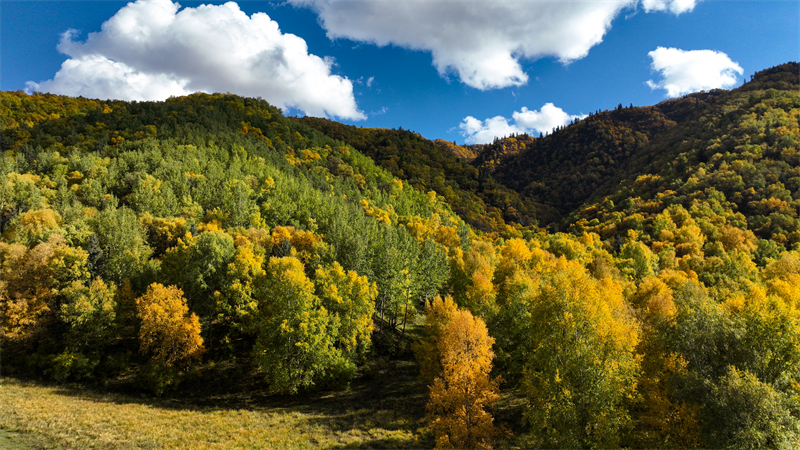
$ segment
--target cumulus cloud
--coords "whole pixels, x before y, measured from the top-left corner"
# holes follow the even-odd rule
[[[552,103],[547,103],[538,111],[524,107],[519,111],[512,113],[513,123],[509,123],[508,119],[502,116],[498,116],[482,121],[471,116],[466,117],[459,126],[467,144],[479,144],[492,142],[494,138],[518,134],[548,133],[556,127],[565,125],[571,121],[583,119],[586,115],[570,115]]]
[[[492,142],[493,138],[507,136],[514,134],[520,134],[524,132],[522,128],[515,125],[511,125],[505,117],[499,116],[487,118],[484,122],[472,116],[467,116],[459,126],[467,144],[480,144]]]
[[[314,116],[336,116],[349,119],[364,119],[354,100],[352,81],[331,73],[333,61],[308,53],[307,43],[298,36],[282,33],[277,23],[263,12],[247,16],[234,1],[219,6],[209,5],[180,9],[180,5],[169,0],[139,0],[124,7],[102,25],[100,32],[89,34],[85,42],[75,41],[75,31],[67,31],[62,37],[58,50],[70,57],[52,79],[40,83],[28,82],[28,89],[78,96],[135,100],[161,100],[173,95],[183,95],[193,92],[231,92],[245,96],[260,97],[281,108],[292,107]]]
[[[288,0],[292,4],[308,7],[316,11],[330,39],[345,38],[380,46],[393,45],[432,52],[434,65],[442,77],[454,72],[466,85],[483,90],[523,85],[529,80],[519,61],[553,56],[565,64],[585,57],[592,47],[600,43],[615,17],[624,9],[637,7],[639,0],[565,1],[521,0],[515,1],[455,1],[449,0],[393,1]],[[692,9],[694,0],[648,0],[649,11],[668,10],[677,13]]]
[[[648,54],[653,60],[651,67],[655,71],[661,72],[662,80],[656,83],[652,80],[647,81],[647,85],[652,89],[665,89],[668,97],[674,97],[702,90],[708,90],[718,88],[728,88],[734,86],[738,80],[737,73],[740,77],[744,72],[741,66],[729,58],[725,53],[711,50],[700,50],[686,51],[675,48],[659,47]]]
[[[677,15],[685,12],[689,12],[693,10],[698,0],[642,0],[642,5],[646,12],[657,11],[669,11]]]

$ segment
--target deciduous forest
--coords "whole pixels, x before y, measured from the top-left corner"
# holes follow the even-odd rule
[[[411,131],[359,128],[324,119],[287,117],[263,100],[226,94],[197,94],[155,102],[104,101],[19,91],[0,93],[0,346],[4,383],[2,428],[27,432],[24,409],[11,399],[32,386],[70,386],[72,390],[188,402],[187,412],[213,404],[227,392],[259,392],[258,405],[311,405],[332,396],[368,383],[382,383],[363,400],[408,396],[412,411],[393,418],[390,429],[412,436],[405,440],[352,440],[274,444],[296,446],[484,448],[797,448],[800,434],[800,65],[791,63],[758,72],[739,89],[697,93],[645,107],[623,106],[596,113],[545,136],[511,136],[477,147],[430,141]],[[249,404],[237,406],[243,421],[253,419]],[[225,448],[238,446],[231,438],[211,436]],[[122,446],[162,446],[157,434],[150,441]],[[55,437],[41,445],[75,445]],[[350,429],[340,424],[329,429],[344,435]]]

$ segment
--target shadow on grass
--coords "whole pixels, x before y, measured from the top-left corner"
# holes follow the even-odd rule
[[[136,389],[131,377],[119,379],[105,386],[77,384],[58,384],[20,379],[20,383],[48,387],[57,395],[76,397],[93,402],[124,405],[137,404],[155,408],[206,413],[241,410],[263,413],[304,414],[303,422],[313,429],[322,429],[332,436],[342,436],[349,448],[408,448],[433,447],[433,442],[423,431],[428,389],[418,379],[419,367],[411,359],[393,360],[378,358],[361,369],[358,375],[346,389],[310,391],[291,396],[272,394],[258,373],[241,368],[250,366],[245,362],[216,364],[205,367],[199,377],[185,381],[175,390],[162,397],[156,397],[142,393]],[[318,444],[332,448],[343,448],[337,437],[333,443]],[[347,440],[349,433],[359,438]]]

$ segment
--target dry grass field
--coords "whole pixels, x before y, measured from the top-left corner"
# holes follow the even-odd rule
[[[289,397],[270,396],[249,386],[187,386],[167,397],[157,398],[127,393],[119,389],[53,385],[8,378],[0,378],[0,447],[7,449],[48,448],[84,449],[215,449],[247,448],[256,449],[297,448],[409,448],[432,447],[429,434],[424,431],[424,412],[427,390],[417,379],[417,366],[407,361],[394,361],[370,374],[358,377],[347,390]]]

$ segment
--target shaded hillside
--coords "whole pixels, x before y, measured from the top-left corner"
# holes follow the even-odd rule
[[[536,201],[552,206],[565,215],[588,199],[634,155],[647,149],[652,138],[675,126],[675,122],[657,106],[621,108],[592,115],[575,124],[556,130],[550,135],[540,139],[526,139],[519,148],[520,138],[507,138],[492,145],[472,163],[494,165],[493,174],[499,181]],[[498,151],[512,142],[510,155]],[[499,161],[499,164],[491,164],[492,160]]]
[[[664,164],[678,153],[673,152],[685,138],[690,138],[697,149],[714,144],[701,139],[723,139],[731,127],[739,126],[743,116],[749,114],[764,114],[763,108],[774,108],[769,105],[758,106],[756,100],[742,106],[742,96],[771,89],[789,95],[797,90],[797,80],[794,72],[796,65],[788,64],[757,73],[746,85],[732,91],[716,90],[688,95],[681,98],[668,100],[653,106],[639,107],[619,107],[614,110],[596,113],[575,124],[555,130],[553,134],[540,139],[505,138],[484,147],[471,164],[489,170],[497,180],[533,201],[552,206],[565,216],[584,203],[616,191],[618,183],[625,177],[635,177],[644,172],[654,170],[648,164]],[[723,103],[737,110],[709,123],[712,117],[718,115]],[[708,150],[699,153],[695,161],[704,164],[716,151]],[[765,119],[766,132],[775,127],[766,125],[770,119]],[[772,131],[771,139],[783,139]],[[753,145],[775,144],[768,140]],[[661,157],[666,154],[672,155],[666,159]]]
[[[549,219],[548,208],[541,208],[496,181],[488,174],[470,165],[451,152],[411,131],[355,127],[320,118],[305,117],[297,119],[298,122],[312,127],[333,138],[351,145],[399,178],[409,181],[414,187],[426,191],[432,190],[444,197],[453,210],[474,227],[484,231],[502,231],[506,222],[516,222],[525,226]]]
[[[634,156],[615,182],[609,185],[606,198],[600,198],[573,214],[569,221],[588,231],[598,231],[603,236],[619,235],[627,229],[649,232],[655,241],[660,231],[655,215],[666,208],[682,207],[694,215],[710,218],[723,214],[739,227],[751,230],[764,241],[762,254],[776,254],[779,248],[769,249],[765,247],[777,244],[789,248],[800,243],[800,130],[797,123],[800,118],[800,70],[797,63],[789,63],[757,73],[750,82],[737,89],[717,95],[681,124],[657,136],[647,148]],[[695,98],[691,97],[662,103],[659,108],[682,104]]]

